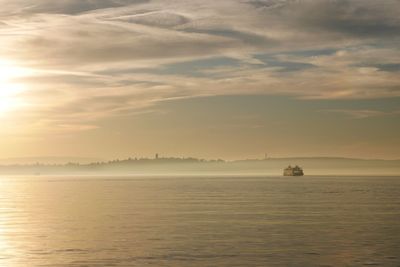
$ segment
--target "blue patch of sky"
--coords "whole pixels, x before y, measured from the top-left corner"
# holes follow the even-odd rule
[[[301,50],[289,51],[281,54],[290,55],[304,57],[310,57],[323,56],[327,56],[335,54],[338,50],[336,49],[329,48],[325,49],[309,50]]]
[[[304,50],[287,51],[279,53],[268,53],[258,54],[254,55],[254,58],[259,60],[266,64],[261,67],[272,68],[278,68],[277,72],[278,71],[283,72],[289,72],[300,71],[302,70],[317,67],[314,65],[309,63],[296,61],[297,62],[291,61],[283,61],[278,59],[278,56],[286,56],[284,55],[291,56],[302,57],[309,58],[307,57],[327,56],[335,54],[338,49],[328,48],[326,49]]]
[[[277,68],[276,71],[279,72],[292,72],[299,71],[316,67],[315,65],[308,63],[289,61],[284,61],[277,59],[276,55],[266,54],[258,54],[260,55],[256,55],[253,57],[265,63],[265,65],[259,65],[259,67],[268,68]]]
[[[223,37],[240,40],[244,43],[255,45],[264,45],[271,44],[271,45],[275,43],[274,41],[263,36],[262,36],[252,33],[240,31],[229,29],[211,29],[206,30],[196,29],[184,29],[183,31],[185,32],[196,33],[213,35]]]
[[[357,64],[352,66],[355,67],[373,67],[378,69],[382,71],[391,72],[400,72],[400,63],[389,63],[385,64]]]
[[[380,64],[376,65],[380,70],[392,72],[399,72],[400,70],[400,63],[396,63],[392,64]]]
[[[400,63],[396,63],[392,64],[380,64],[376,65],[380,70],[392,72],[399,72],[400,70]]]
[[[227,57],[212,57],[214,58],[209,58],[176,63],[168,64],[153,68],[133,68],[108,70],[96,73],[106,75],[131,74],[144,73],[159,75],[181,75],[193,77],[212,77],[218,75],[207,72],[207,73],[203,72],[205,71],[220,67],[238,67],[242,64],[240,60]]]
[[[239,67],[241,63],[240,60],[235,59],[227,57],[215,57],[213,58],[203,59],[191,61],[177,63],[169,64],[157,69],[152,70],[152,73],[156,74],[177,75],[183,75],[199,77],[209,77],[211,73],[203,73],[203,71],[213,69],[219,67]]]
[[[253,57],[266,64],[254,64],[241,61],[242,60],[226,57],[218,57],[170,64],[164,66],[156,69],[149,70],[150,73],[162,75],[183,75],[197,77],[214,77],[218,76],[218,73],[214,74],[211,72],[205,72],[203,71],[219,67],[231,67],[233,68],[245,65],[255,68],[277,68],[276,72],[292,72],[315,67],[314,65],[307,63],[287,61],[279,61],[274,55],[265,54],[261,55],[256,55]]]
[[[246,65],[255,68],[276,68],[276,72],[294,72],[315,67],[314,65],[307,63],[288,61],[282,61],[277,58],[277,55],[288,55],[308,57],[333,54],[337,51],[333,49],[324,49],[320,50],[310,50],[292,51],[276,54],[256,54],[252,56],[265,64],[251,64],[247,62],[244,62],[239,59],[221,56],[222,57],[214,57],[189,61],[167,64],[153,68],[132,68],[108,70],[96,73],[98,74],[109,75],[144,73],[159,75],[181,75],[193,77],[206,77],[210,78],[219,76],[219,73],[205,72],[205,71],[220,67],[230,67],[234,68]]]

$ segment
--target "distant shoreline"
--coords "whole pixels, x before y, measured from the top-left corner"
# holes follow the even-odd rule
[[[300,165],[304,170],[306,176],[319,175],[345,175],[366,176],[384,175],[393,176],[400,175],[400,160],[379,160],[363,159],[341,158],[276,158],[247,160],[225,161],[220,159],[212,160],[208,160],[193,158],[130,158],[123,160],[116,160],[105,162],[97,162],[85,164],[76,163],[58,164],[24,164],[0,165],[0,175],[84,175],[184,175],[244,175],[277,176],[282,174],[283,169],[289,165]]]
[[[51,166],[58,165],[56,166],[77,165],[97,165],[102,164],[102,165],[131,162],[132,163],[160,163],[164,162],[169,163],[185,163],[189,162],[208,163],[228,163],[251,162],[274,161],[284,161],[291,160],[289,161],[306,160],[334,160],[357,161],[372,161],[395,162],[400,162],[400,159],[383,159],[375,158],[377,159],[361,158],[335,157],[285,157],[254,159],[239,159],[235,160],[215,159],[207,159],[191,157],[167,157],[153,158],[139,157],[122,159],[106,160],[102,160],[98,159],[89,161],[91,158],[82,158],[82,161],[72,160],[67,160],[72,158],[57,157],[53,158],[49,157],[49,158],[26,158],[10,158],[0,159],[0,166],[23,166],[46,165]],[[30,162],[28,163],[15,163],[20,160]],[[10,162],[12,163],[5,163]]]

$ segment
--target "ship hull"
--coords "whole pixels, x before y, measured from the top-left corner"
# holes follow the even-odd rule
[[[289,168],[291,169],[287,168],[289,169],[285,169],[283,175],[286,176],[303,176],[304,174],[302,170],[303,169],[297,169]]]
[[[302,173],[284,173],[284,176],[304,176],[304,174]]]

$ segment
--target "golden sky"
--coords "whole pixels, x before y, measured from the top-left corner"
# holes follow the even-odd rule
[[[377,1],[373,0],[302,1],[288,0],[170,0],[0,0],[0,158],[36,156],[69,156],[109,158],[152,155],[157,152],[165,155],[182,156],[235,158],[262,157],[265,152],[275,157],[298,156],[338,156],[372,158],[400,158],[400,5],[396,0]]]

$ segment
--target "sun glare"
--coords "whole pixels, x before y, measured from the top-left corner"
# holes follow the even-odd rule
[[[25,89],[24,85],[15,81],[16,78],[22,77],[28,74],[28,70],[17,66],[16,64],[10,61],[0,60],[0,116],[23,105],[23,99],[21,99],[20,95]]]

